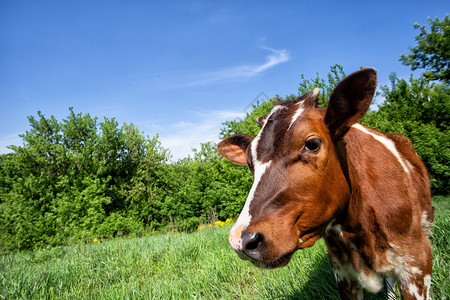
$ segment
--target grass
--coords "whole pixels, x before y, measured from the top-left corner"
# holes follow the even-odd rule
[[[239,259],[229,246],[227,239],[229,227],[207,229],[191,234],[178,233],[130,239],[117,239],[100,243],[83,244],[39,250],[32,252],[21,252],[0,257],[0,299],[179,299],[339,299],[336,286],[323,241],[319,241],[314,247],[297,252],[287,267],[274,270],[261,270]],[[449,267],[450,245],[448,237],[450,233],[450,197],[435,197],[436,218],[433,236],[434,256],[433,295],[435,299],[446,299],[450,294]],[[377,300],[384,295],[375,295],[368,298]]]

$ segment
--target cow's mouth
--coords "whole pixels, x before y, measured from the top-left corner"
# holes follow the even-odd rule
[[[304,240],[299,239],[299,243],[296,249],[290,252],[285,253],[276,259],[269,261],[261,259],[255,259],[243,253],[240,254],[241,259],[248,260],[257,267],[265,269],[273,269],[285,266],[289,263],[291,259],[293,254],[298,250],[304,249],[313,246],[320,237],[320,235],[316,234],[309,234],[302,237]]]
[[[313,246],[320,237],[320,235],[315,234],[313,235],[308,235],[301,238],[305,239],[301,242],[299,238],[299,243],[296,249],[292,251],[282,255],[276,259],[271,261],[262,260],[258,260],[250,257],[244,254],[245,257],[240,256],[242,259],[249,260],[256,266],[260,268],[269,269],[273,269],[285,266],[289,263],[293,254],[298,250],[304,249]]]

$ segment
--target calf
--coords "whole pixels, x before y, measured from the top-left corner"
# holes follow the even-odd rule
[[[317,104],[319,88],[295,100],[277,103],[267,115],[258,119],[261,129],[256,138],[243,134],[237,134],[224,139],[218,146],[219,153],[232,162],[241,165],[248,165],[254,176],[254,182],[239,218],[231,230],[229,240],[232,247],[242,259],[249,260],[257,266],[264,268],[274,268],[286,265],[295,251],[313,246],[320,237],[325,239],[341,299],[363,299],[363,288],[373,293],[380,291],[386,282],[389,293],[393,293],[392,287],[394,282],[398,282],[403,299],[430,299],[430,289],[432,269],[432,251],[428,237],[430,233],[434,215],[431,199],[428,175],[424,165],[415,152],[410,141],[403,135],[382,133],[358,124],[368,109],[376,88],[376,70],[368,68],[355,72],[340,82],[331,94],[327,109],[319,108]]]

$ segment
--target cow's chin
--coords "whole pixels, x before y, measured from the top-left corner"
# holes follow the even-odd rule
[[[297,248],[294,249],[280,256],[274,260],[269,261],[267,260],[256,260],[249,257],[245,255],[239,257],[245,260],[249,260],[256,266],[260,268],[267,269],[273,269],[285,266],[290,262],[292,256],[297,250],[301,250],[307,248],[312,247],[321,236],[320,234],[309,234],[302,237],[306,240],[298,243]]]
[[[256,266],[263,269],[273,269],[285,266],[289,263],[292,256],[295,251],[294,252],[288,253],[287,253],[272,261],[255,260],[251,259],[250,261]]]

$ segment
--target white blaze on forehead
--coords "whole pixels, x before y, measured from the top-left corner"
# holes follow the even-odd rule
[[[238,250],[242,249],[242,245],[241,234],[246,228],[250,224],[251,218],[250,211],[249,213],[250,204],[254,197],[255,192],[258,186],[262,176],[265,172],[267,168],[269,168],[271,161],[261,164],[257,162],[254,167],[254,182],[247,198],[244,206],[239,216],[237,221],[231,230],[230,235],[230,242],[233,248]]]
[[[251,143],[251,150],[254,168],[254,181],[251,189],[245,203],[244,207],[241,212],[235,224],[232,228],[230,232],[230,236],[229,240],[232,247],[236,250],[242,249],[242,245],[241,234],[250,223],[251,219],[251,216],[249,212],[250,204],[254,197],[255,192],[259,185],[261,179],[266,170],[270,167],[271,161],[263,163],[257,159],[257,151],[258,143],[260,139],[266,125],[268,119],[276,112],[284,108],[283,106],[277,105],[271,111],[267,117],[264,124],[261,129],[259,133]]]
[[[303,101],[296,104],[298,107],[296,111],[291,120],[291,122],[288,128],[288,131],[291,127],[302,113],[304,112]]]
[[[288,130],[290,129],[295,122],[301,115],[304,111],[305,110],[303,106],[305,100],[303,100],[296,104],[298,107],[296,111],[291,120],[291,122],[288,128]],[[317,98],[320,92],[320,90],[319,88],[315,88],[310,96],[310,97]]]
[[[364,127],[360,124],[353,124],[352,127],[372,136],[375,139],[381,143],[395,156],[402,167],[406,173],[410,173],[408,167],[403,160],[400,155],[396,148],[395,143],[391,140],[381,135],[376,134],[369,131]]]
[[[264,123],[259,133],[252,142],[251,145],[251,150],[253,162],[256,162],[257,160],[257,149],[259,141],[261,137],[262,132],[263,132],[268,120],[269,120],[272,115],[278,111],[283,109],[284,107],[280,105],[276,105],[267,116],[265,119]]]

